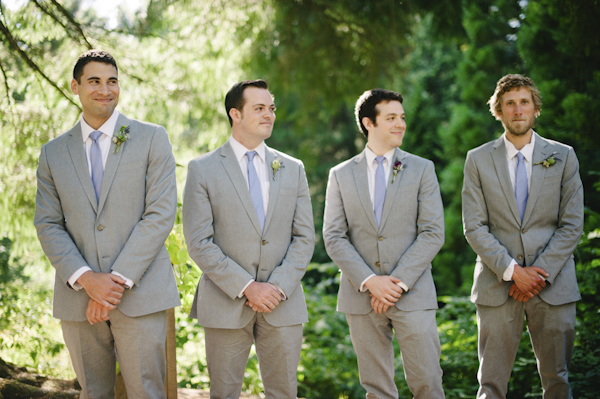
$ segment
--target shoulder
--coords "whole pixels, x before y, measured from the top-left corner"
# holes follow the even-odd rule
[[[574,151],[573,147],[563,143],[553,140],[542,137],[538,135],[536,137],[536,144],[539,142],[541,145],[546,146],[551,150],[554,151],[558,151],[565,152]]]
[[[501,145],[503,144],[501,137],[500,139],[492,140],[472,149],[467,152],[467,156],[478,156],[484,154],[490,153],[492,152]]]
[[[330,174],[331,173],[335,173],[347,171],[352,169],[354,165],[355,165],[361,162],[364,158],[364,152],[362,152],[342,162],[331,168]]]
[[[272,153],[273,157],[274,160],[279,158],[284,166],[287,164],[297,165],[295,166],[303,167],[303,162],[299,159],[293,157],[287,154],[275,149],[269,147],[268,150]]]

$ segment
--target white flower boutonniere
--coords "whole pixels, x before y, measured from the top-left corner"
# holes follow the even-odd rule
[[[403,170],[404,166],[401,161],[397,160],[394,163],[393,170],[392,183],[394,183],[394,181],[399,171]]]
[[[114,135],[112,140],[116,145],[116,147],[114,153],[118,153],[119,148],[121,144],[122,144],[130,138],[129,132],[131,127],[127,126],[122,126],[119,132]]]
[[[547,168],[554,165],[557,161],[560,161],[560,159],[555,157],[555,155],[559,152],[553,152],[552,154],[543,160],[539,162],[534,163],[531,165],[536,165],[540,164]]]
[[[280,169],[284,167],[283,163],[280,158],[277,158],[273,160],[271,164],[271,167],[273,171],[273,180],[275,180],[276,176],[276,172],[280,170]]]

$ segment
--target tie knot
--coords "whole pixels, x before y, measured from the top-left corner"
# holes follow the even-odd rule
[[[255,151],[248,151],[246,154],[247,157],[249,162],[253,162],[253,158],[257,155],[257,152]]]
[[[97,141],[103,133],[100,131],[92,131],[94,132],[90,133],[90,138],[91,136],[92,140]]]
[[[517,155],[518,162],[522,162],[524,159],[524,157],[522,153],[520,152],[518,152]]]
[[[383,156],[377,156],[375,159],[378,164],[381,165],[382,165],[383,160],[385,160],[385,157]]]

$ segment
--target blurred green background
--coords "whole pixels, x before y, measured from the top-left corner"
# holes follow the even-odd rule
[[[446,395],[449,399],[475,397],[477,368],[475,307],[468,301],[475,257],[462,235],[460,191],[465,152],[500,135],[503,130],[485,105],[501,75],[520,72],[534,79],[545,102],[535,130],[543,136],[572,145],[578,154],[585,191],[586,218],[585,233],[575,254],[582,299],[578,304],[576,348],[571,371],[572,387],[576,398],[596,398],[595,382],[600,374],[600,300],[596,293],[600,280],[600,140],[596,132],[600,123],[600,0],[476,0],[468,1],[402,0],[140,0],[136,1],[28,0],[0,0],[0,358],[56,376],[74,378],[57,321],[51,318],[53,269],[43,255],[32,224],[35,201],[35,171],[41,145],[70,128],[80,116],[79,102],[68,89],[76,56],[89,48],[107,49],[119,62],[121,87],[120,112],[167,127],[178,164],[178,190],[181,195],[189,160],[222,144],[229,138],[229,125],[224,110],[224,95],[235,81],[259,78],[268,80],[278,108],[274,134],[266,143],[304,161],[312,197],[318,243],[304,283],[310,313],[299,372],[301,398],[364,398],[344,316],[335,312],[338,270],[326,256],[321,237],[326,180],[329,168],[361,151],[365,143],[354,122],[353,104],[364,90],[380,87],[403,93],[408,128],[402,149],[434,160],[445,207],[446,243],[434,261],[434,274],[441,307],[438,317]],[[200,271],[187,256],[179,219],[167,243],[174,263],[184,306],[177,310],[179,385],[206,389],[209,384],[203,350],[202,329],[186,316]],[[510,398],[541,398],[541,390],[529,339],[524,335],[510,384]],[[262,391],[255,355],[250,359],[243,390],[250,392]],[[396,376],[401,397],[409,397],[398,356]]]

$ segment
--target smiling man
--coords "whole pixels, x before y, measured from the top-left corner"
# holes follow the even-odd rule
[[[406,126],[402,95],[393,91],[374,89],[365,92],[357,101],[355,111],[357,125],[367,139],[367,145],[361,153],[331,169],[327,189],[324,218],[323,236],[328,255],[342,271],[338,297],[337,310],[346,314],[352,341],[357,357],[361,384],[367,392],[367,399],[398,399],[398,391],[394,381],[395,374],[393,340],[394,332],[399,343],[407,384],[416,399],[444,399],[440,362],[440,344],[436,323],[437,297],[431,271],[431,262],[444,243],[444,226],[443,207],[433,162],[398,149],[402,144]]]
[[[163,127],[128,118],[116,110],[120,92],[117,65],[111,54],[98,50],[90,50],[79,57],[74,67],[71,89],[79,97],[83,112],[80,121],[70,130],[42,146],[37,175],[36,209],[34,221],[43,250],[56,270],[53,309],[54,316],[60,319],[63,333],[82,392],[81,398],[114,398],[117,359],[130,398],[165,398],[164,383],[166,372],[165,342],[166,336],[166,310],[179,305],[179,297],[168,253],[164,244],[174,222],[177,202],[176,194],[175,163],[166,131]]]
[[[540,137],[532,128],[542,106],[540,93],[530,78],[512,73],[500,79],[489,102],[491,114],[501,122],[505,130],[501,137],[468,152],[465,163],[462,202],[464,231],[467,240],[477,255],[471,299],[476,304],[479,333],[479,388],[477,398],[494,399],[505,398],[525,319],[537,361],[545,399],[572,398],[568,376],[574,341],[575,303],[580,297],[575,272],[573,253],[583,232],[583,189],[579,174],[579,163],[572,147]]]
[[[297,373],[302,343],[302,323],[309,321],[301,281],[313,253],[315,238],[311,203],[304,168],[302,162],[265,145],[264,140],[271,136],[275,119],[275,103],[265,80],[250,80],[236,83],[225,96],[225,107],[231,126],[231,138],[223,146],[190,162],[183,200],[183,223],[185,238],[190,255],[203,272],[195,296],[190,316],[197,319],[204,328],[207,365],[210,379],[210,398],[235,399],[240,395],[250,349],[255,343],[266,398],[295,399],[297,392]]]

